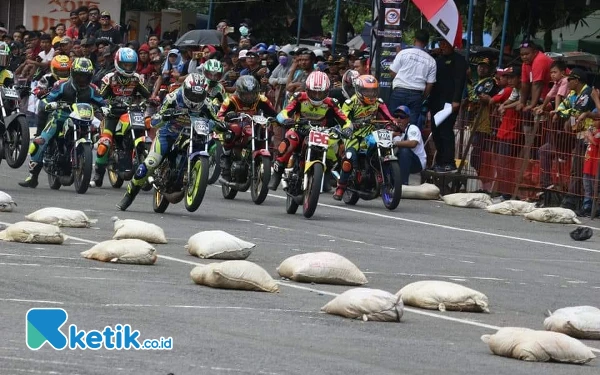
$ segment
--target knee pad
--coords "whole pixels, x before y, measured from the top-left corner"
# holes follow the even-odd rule
[[[36,153],[39,147],[37,143],[36,145],[35,139],[34,141],[30,143],[28,153],[29,151],[29,155],[32,155]]]
[[[342,171],[345,172],[351,172],[352,170],[352,164],[350,160],[344,160],[342,163]]]
[[[280,155],[285,154],[289,146],[289,141],[285,139],[280,142],[280,143],[277,150]]]
[[[111,147],[112,141],[112,137],[105,135],[104,135],[98,140],[97,153],[98,157],[102,157],[107,154]]]
[[[140,164],[135,173],[134,178],[137,180],[141,180],[145,178],[148,170],[144,162],[141,164]]]

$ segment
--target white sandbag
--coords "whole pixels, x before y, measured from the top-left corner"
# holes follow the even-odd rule
[[[155,263],[157,259],[156,251],[154,247],[145,241],[137,239],[124,239],[122,240],[108,240],[97,244],[87,251],[81,252],[81,256],[88,259],[93,259],[105,262],[132,264],[150,265]]]
[[[28,243],[60,244],[64,242],[65,237],[63,233],[61,233],[60,228],[54,225],[26,221],[22,221],[8,226],[4,231],[0,232],[0,240]]]
[[[330,252],[315,252],[295,255],[284,260],[277,269],[280,276],[299,282],[308,282],[343,285],[363,285],[368,282],[364,274],[353,263],[343,256]]]
[[[196,267],[191,271],[190,275],[193,281],[197,284],[209,286],[214,288],[233,289],[274,292],[279,292],[279,287],[271,277],[263,268],[256,264],[245,260],[230,260],[219,263],[213,263]]]
[[[376,321],[399,322],[403,314],[404,308],[402,301],[400,297],[385,291],[377,289],[363,288],[355,288],[347,291],[336,297],[320,309],[328,314],[339,315],[348,318],[357,319],[361,319],[365,321]]]
[[[96,220],[90,220],[83,211],[73,210],[54,207],[47,207],[38,210],[30,214],[25,216],[26,220],[42,223],[55,225],[61,227],[73,227],[80,228],[89,227],[89,225],[96,222]]]
[[[114,232],[113,239],[117,240],[120,239],[139,239],[150,243],[161,244],[166,244],[167,242],[163,229],[154,224],[138,220],[130,219],[125,219],[121,220],[117,217],[113,217],[110,219],[114,221]]]
[[[459,207],[474,208],[485,208],[493,204],[492,200],[489,195],[482,193],[456,193],[452,194],[449,194],[442,197],[443,200],[447,205]]]
[[[537,331],[526,328],[510,327],[500,328],[495,334],[481,336],[481,340],[488,345],[493,354],[528,361],[533,361],[546,362],[550,361],[579,364],[583,364],[588,362],[596,357],[589,348],[578,340],[561,333],[544,331]]]
[[[434,184],[425,183],[420,185],[402,185],[402,199],[416,199],[431,200],[435,200],[439,199],[440,195],[440,189]]]
[[[0,212],[9,212],[13,210],[13,206],[17,206],[17,205],[14,201],[10,195],[4,192],[0,191]]]
[[[557,310],[544,320],[544,328],[549,331],[560,332],[579,339],[600,339],[600,309],[592,306],[577,306],[562,308]]]
[[[581,223],[576,214],[573,210],[557,207],[552,207],[548,208],[539,208],[532,211],[524,215],[525,219],[542,222],[550,223],[577,224]]]
[[[211,259],[236,260],[242,260],[247,258],[251,254],[251,249],[257,245],[238,238],[226,232],[219,230],[212,230],[197,233],[189,238],[188,243],[185,247],[190,254],[200,258]]]
[[[402,288],[397,294],[401,296],[403,303],[408,306],[413,306],[428,309],[444,311],[489,312],[487,296],[482,293],[459,284],[444,281],[430,280],[425,280],[411,283]]]
[[[488,212],[497,214],[514,216],[517,215],[524,215],[536,209],[535,204],[536,203],[532,203],[518,200],[509,200],[498,203],[490,205],[486,209]]]

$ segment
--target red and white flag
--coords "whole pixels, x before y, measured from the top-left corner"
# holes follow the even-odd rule
[[[450,43],[458,48],[462,48],[462,21],[456,5],[453,0],[413,0],[414,4],[418,7],[433,27]]]

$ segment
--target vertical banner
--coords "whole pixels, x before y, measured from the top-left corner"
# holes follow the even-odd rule
[[[389,68],[402,45],[402,19],[405,15],[406,7],[404,0],[377,0],[374,4],[373,12],[374,16],[372,34],[372,47],[371,56],[372,64],[375,68],[375,75],[379,82],[380,90],[380,97],[386,101],[388,100],[391,93],[392,85],[394,74]]]

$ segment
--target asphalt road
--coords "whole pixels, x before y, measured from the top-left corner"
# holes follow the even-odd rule
[[[26,174],[25,167],[15,172],[3,163],[0,167],[0,189],[12,195],[19,205],[13,213],[0,213],[1,223],[21,222],[24,215],[42,207],[53,206],[83,210],[99,222],[90,229],[64,229],[72,237],[62,245],[34,245],[0,242],[0,338],[0,374],[417,374],[460,374],[478,372],[490,374],[600,374],[600,358],[584,366],[524,362],[492,355],[480,338],[498,327],[517,326],[541,329],[546,311],[568,306],[600,304],[600,230],[588,242],[573,242],[567,234],[575,226],[526,222],[521,218],[493,215],[480,210],[452,208],[435,201],[402,201],[396,212],[388,212],[379,201],[363,202],[352,208],[323,194],[315,216],[308,221],[300,214],[286,215],[282,191],[270,195],[262,206],[253,205],[248,194],[240,194],[233,202],[222,199],[220,187],[210,187],[198,212],[189,214],[182,205],[170,206],[165,214],[153,213],[150,193],[142,193],[127,212],[118,212],[114,205],[125,191],[104,187],[78,196],[72,187],[51,191],[42,172],[40,187],[34,190],[20,188],[16,182]],[[321,306],[349,287],[292,283],[283,280],[278,294],[213,289],[195,285],[188,276],[195,263],[211,263],[188,255],[184,247],[189,237],[200,230],[220,229],[257,244],[249,260],[259,264],[277,279],[276,267],[289,256],[303,252],[330,250],[351,259],[369,278],[367,286],[395,293],[409,282],[432,279],[457,282],[485,293],[490,299],[491,314],[427,311],[408,308],[401,323],[362,322],[320,313]],[[32,307],[63,307],[79,329],[95,329],[127,323],[141,332],[141,338],[173,337],[173,351],[54,350],[47,345],[35,352],[28,349],[25,342],[25,313]],[[108,264],[81,258],[78,253],[112,236],[112,216],[133,218],[155,223],[164,229],[170,243],[156,246],[161,257],[154,266]],[[600,357],[600,342],[585,341]],[[600,227],[594,220],[585,223]]]

